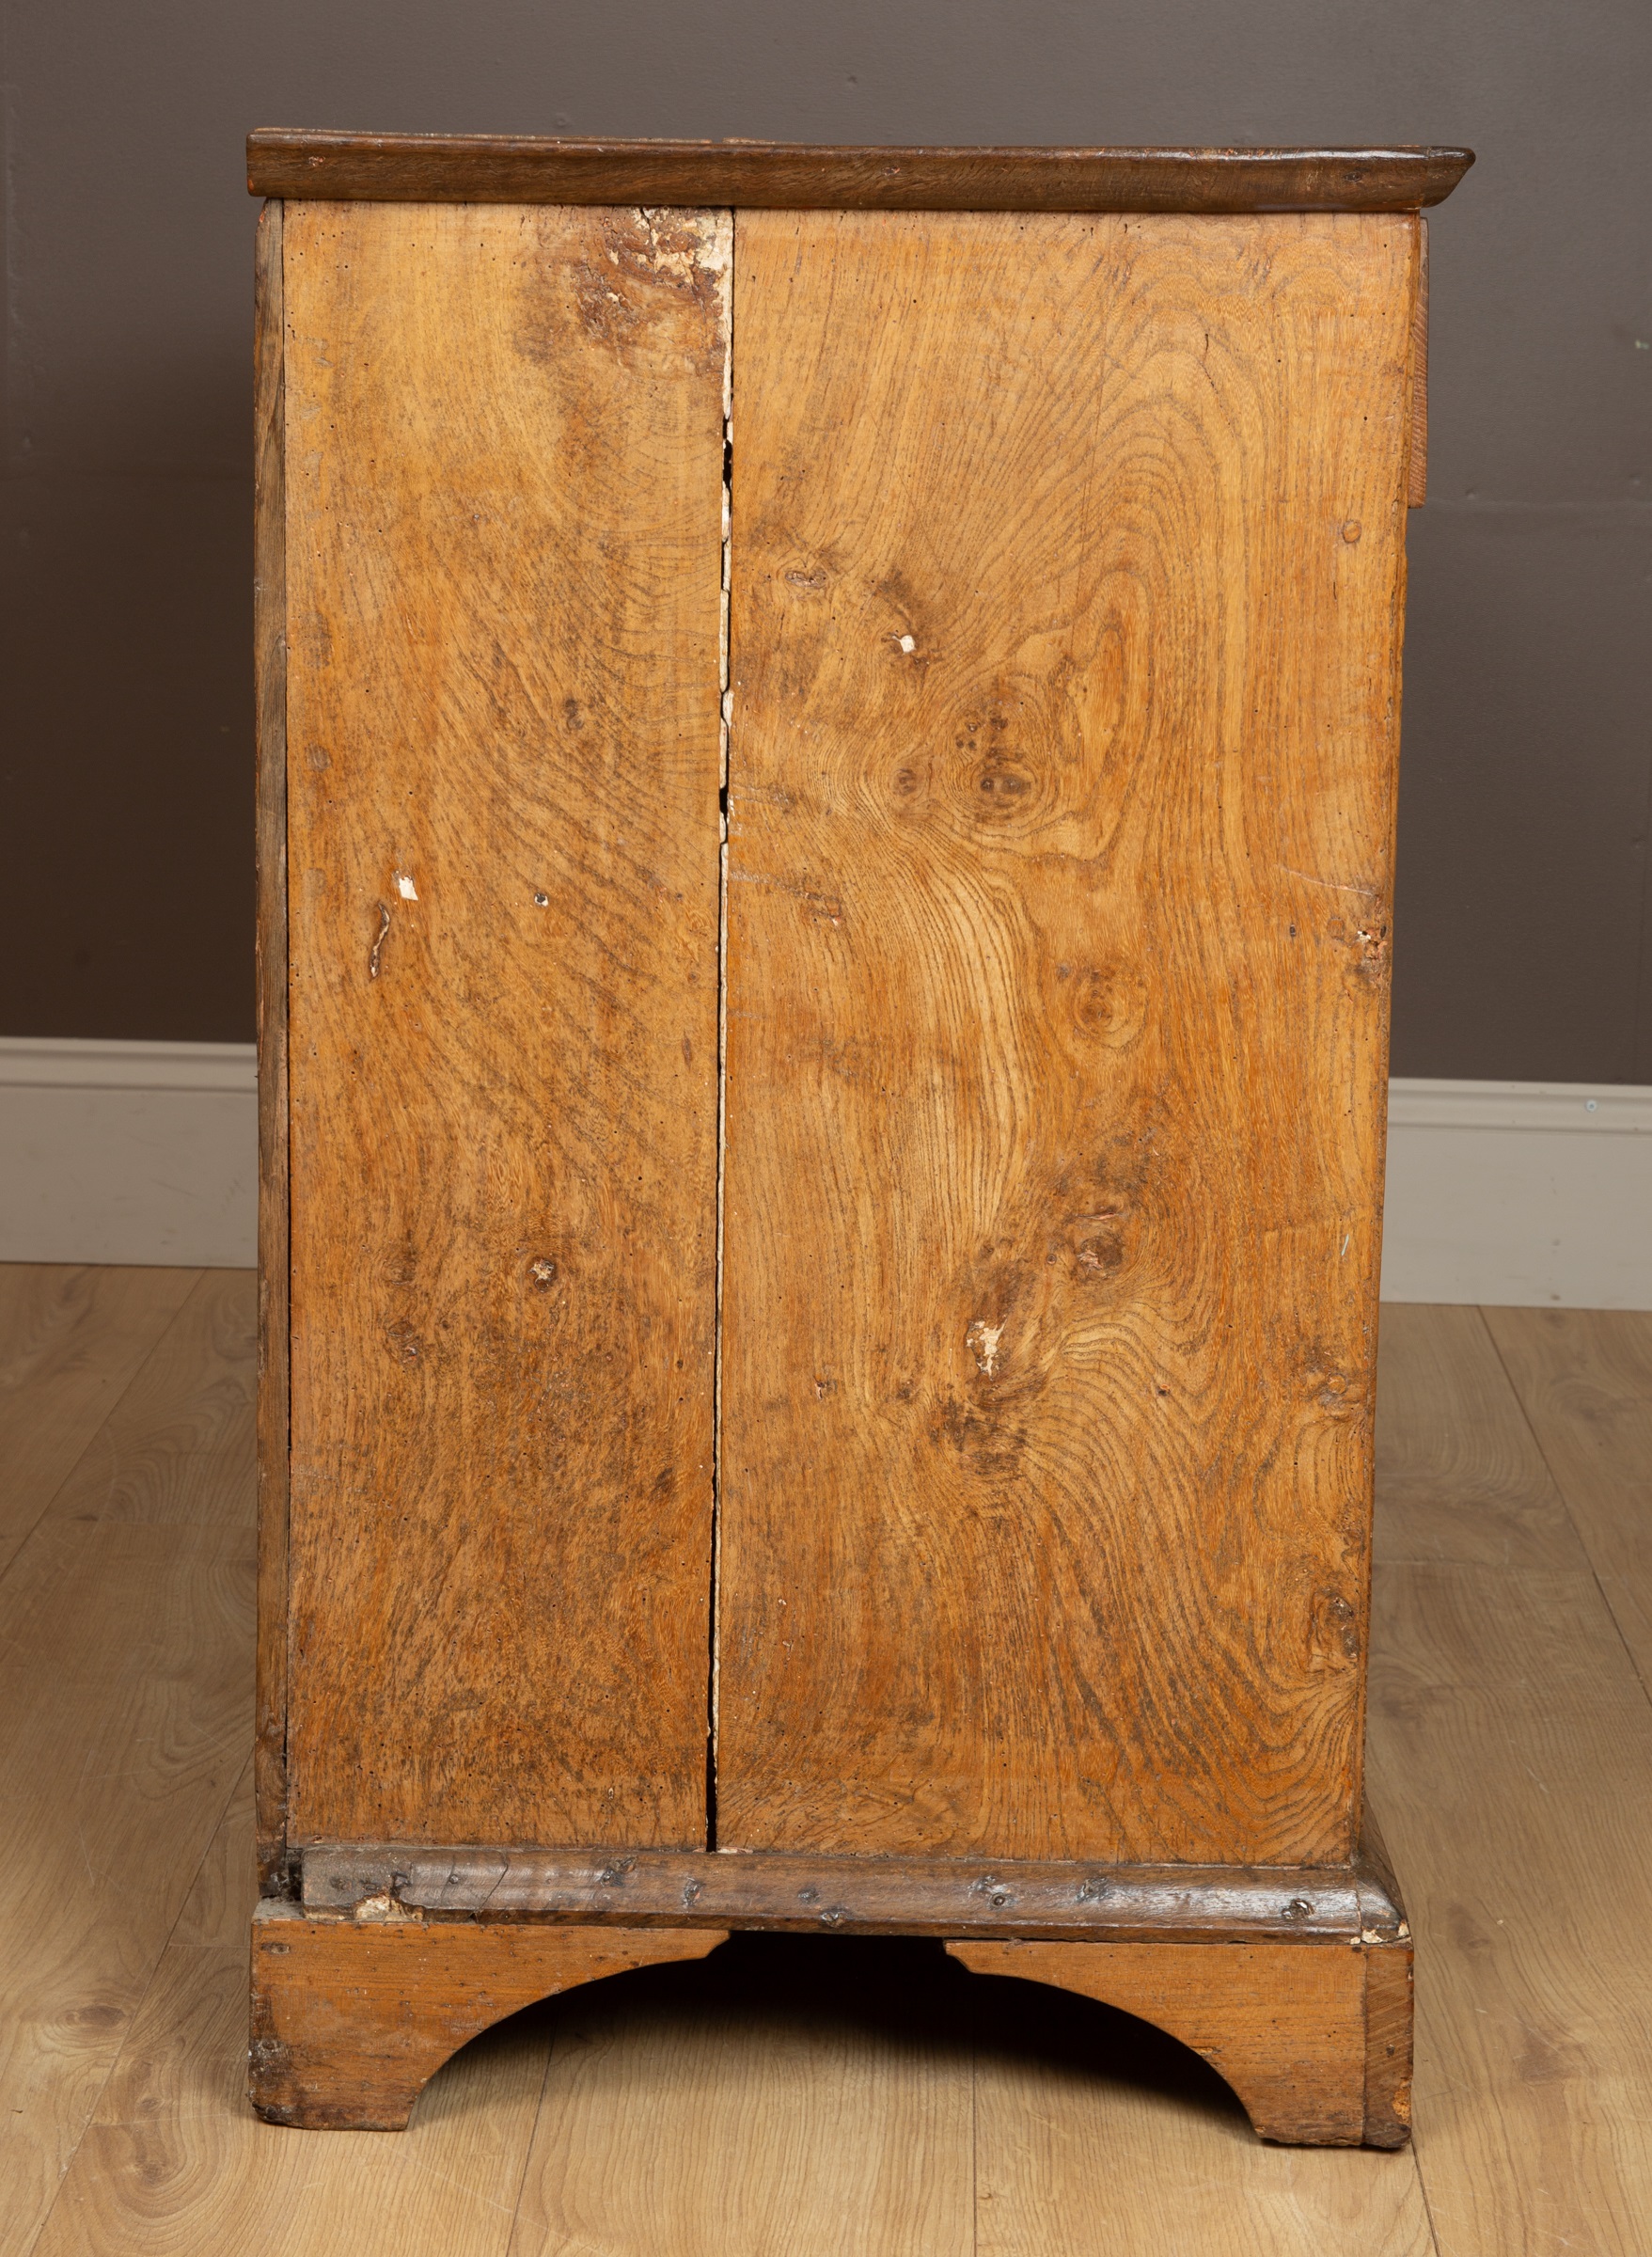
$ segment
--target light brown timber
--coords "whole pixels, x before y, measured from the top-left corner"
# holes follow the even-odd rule
[[[737,213],[718,1730],[719,1845],[819,1853],[1335,1865],[1351,1856],[1359,1807],[1409,362],[1419,223],[1342,215],[1133,219]]]
[[[1428,224],[1425,218],[1419,221],[1418,269],[1414,306],[1410,379],[1411,424],[1407,498],[1408,508],[1422,507],[1425,502],[1427,490],[1428,387]]]
[[[726,1938],[716,1931],[636,1931],[491,1922],[315,1918],[286,1903],[261,1903],[252,1928],[253,1999],[250,2094],[260,2113],[275,2123],[313,2128],[401,2129],[430,2076],[466,2041],[504,2016],[573,1986],[663,1961],[701,1957]]]
[[[704,1840],[717,1066],[718,703],[727,219],[715,213],[305,203],[285,212],[292,1274],[289,1842],[351,1836],[695,1845]]]
[[[1347,1892],[1359,1815],[1394,732],[1421,223],[1406,216],[1106,221],[765,213],[739,222],[728,1107],[732,1397],[725,1396],[719,1842],[747,1856],[751,1922],[905,1926],[944,1858],[991,1861],[968,1885],[1005,1914],[1022,1869],[1170,1864]],[[709,1497],[716,908],[705,555],[722,374],[729,347],[726,216],[310,204],[287,213],[285,413],[296,688],[290,752],[294,1274],[289,1836],[267,1875],[324,1844],[574,1840],[673,1886],[701,1925]],[[1306,2139],[1348,2137],[1335,2088],[1357,2075],[1362,2137],[1399,2138],[1405,1985],[1388,1982],[1382,2047],[1326,2072],[1286,2048],[1260,2112]],[[276,2110],[339,2123],[350,2115],[346,1982]],[[1264,2022],[1314,1981],[1257,1945],[1207,1949],[1215,1994],[1241,1968]],[[572,1937],[556,1857],[509,1855],[489,1885]],[[547,964],[489,888],[525,846],[561,866],[528,896],[556,940]],[[820,1857],[860,1866],[842,1900],[801,1915],[763,1893],[790,1852],[814,1898]],[[888,1852],[912,1868],[870,1916],[848,1901]],[[1277,1092],[1305,1054],[1336,1061],[1282,1120]],[[648,667],[664,679],[656,735],[622,695]],[[590,719],[610,688],[611,741],[544,751]],[[1274,1932],[1316,1905],[1212,1910]],[[670,550],[676,611],[645,581]]]
[[[273,1893],[284,1884],[286,1855],[286,1753],[288,1628],[289,1286],[287,815],[284,321],[282,292],[282,204],[272,200],[259,215],[255,276],[255,691],[257,722],[256,847],[258,895],[255,961],[259,1050],[259,1575],[255,1767],[260,1881]]]
[[[1365,2056],[1363,2143],[1388,2149],[1404,2144],[1410,2135],[1412,2113],[1413,2051],[1413,1950],[1384,1946],[1362,1952],[1365,1970]]]
[[[948,1942],[947,1950],[973,1971],[1056,1984],[1140,2016],[1200,2052],[1235,2091],[1259,2136],[1298,2143],[1359,2146],[1375,2127],[1381,2145],[1399,2145],[1408,2135],[1408,2054],[1404,2060],[1407,2088],[1380,2096],[1374,2124],[1367,2116],[1366,1952],[1359,1948],[1135,1943],[985,1942],[971,1939]],[[1392,1945],[1380,1949],[1408,1965],[1409,1949]],[[1400,2067],[1398,2053],[1386,2057],[1391,2070]]]

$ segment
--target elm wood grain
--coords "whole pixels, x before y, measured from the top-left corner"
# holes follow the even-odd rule
[[[1419,222],[1418,274],[1414,307],[1410,380],[1411,423],[1407,492],[1408,508],[1424,506],[1427,488],[1428,388],[1428,222],[1424,219]]]
[[[768,1853],[631,1853],[621,1856],[525,1851],[348,1845],[308,1848],[302,1860],[303,1902],[313,1909],[338,1911],[384,1897],[412,1910],[515,1918],[913,1934],[972,1933],[1102,1937],[1201,1937],[1208,1940],[1400,1938],[1408,1933],[1392,1879],[1374,1858],[1350,1869],[1125,1868],[1004,1862],[992,1866],[870,1857],[832,1859]]]
[[[1410,1949],[1382,1948],[1362,1952],[1366,1975],[1365,2021],[1364,2144],[1380,2148],[1403,2146],[1410,2136],[1412,2107],[1414,1955]]]
[[[291,1424],[289,1843],[323,1837],[559,1839],[684,1846],[703,1842],[715,1294],[722,457],[728,220],[718,214],[297,205],[285,213],[291,1119]]]
[[[612,205],[1172,213],[1302,210],[1411,211],[1444,200],[1474,160],[1471,150],[1445,147],[1347,150],[1000,147],[878,148],[731,141],[602,140],[481,135],[389,134],[263,128],[247,136],[248,188],[254,195],[298,198]]]
[[[1487,1309],[1484,1318],[1544,1459],[1558,1482],[1587,1557],[1644,1684],[1652,1685],[1652,1312],[1501,1309]]]
[[[1493,1567],[1587,1570],[1588,1559],[1550,1469],[1518,1406],[1482,1311],[1476,1307],[1388,1304],[1382,1310],[1377,1395],[1375,1555],[1379,1562],[1481,1564]]]
[[[988,1942],[950,1940],[946,1949],[974,1972],[1057,1984],[1140,2016],[1188,2044],[1212,2064],[1239,2097],[1258,2136],[1293,2144],[1361,2145],[1377,2130],[1382,2145],[1399,2145],[1408,2135],[1408,2097],[1392,2093],[1372,2126],[1367,2118],[1366,1952],[1337,1946],[1101,1944]],[[1407,1947],[1385,1947],[1396,1960],[1409,1961]]]
[[[718,1695],[718,1846],[829,1853],[1338,1865],[1351,1855],[1359,1797],[1405,485],[1417,222],[1332,215],[1176,220],[737,213]]]
[[[1652,2026],[1646,2012],[1644,1936],[1652,1931],[1652,1711],[1592,1574],[1444,1562],[1377,1568],[1371,1688],[1371,1768],[1390,1837],[1405,1871],[1418,1953],[1416,2110],[1423,2176],[1442,2252],[1586,2249],[1604,2257],[1640,2257],[1652,2207],[1652,2149],[1644,2100],[1652,2079]]]
[[[224,2257],[230,2251],[261,2257],[505,2257],[545,2072],[551,2034],[543,2017],[519,2017],[466,2044],[426,2090],[408,2129],[393,2139],[371,2132],[307,2139],[259,2120],[245,2102],[247,1938],[255,1894],[251,1776],[244,1777],[190,1891],[32,2257]]]
[[[69,1476],[94,1431],[149,1354],[201,1274],[193,1269],[101,1268],[66,1265],[0,1264],[0,1576]]]
[[[313,2128],[401,2129],[428,2079],[461,2045],[495,2021],[565,1989],[662,1961],[700,1957],[726,1938],[715,1930],[588,1931],[542,1925],[313,1918],[291,1904],[264,1902],[255,1913],[252,1931],[252,2036],[248,2091],[258,2112],[271,2122]]]
[[[255,408],[254,649],[257,731],[255,980],[259,1050],[259,1582],[256,1726],[260,1872],[266,1892],[280,1893],[286,1868],[287,1583],[289,1416],[289,1349],[287,821],[284,320],[282,292],[282,205],[271,201],[259,215],[255,269]]]
[[[91,2114],[244,1759],[253,1629],[253,1278],[245,1272],[210,1272],[197,1278],[147,1360],[101,1423],[88,1410],[85,1447],[0,1585],[0,1800],[11,1851],[0,1874],[0,2257],[26,2257]],[[95,1293],[83,1303],[79,1349],[89,1369],[121,1370],[128,1347]]]

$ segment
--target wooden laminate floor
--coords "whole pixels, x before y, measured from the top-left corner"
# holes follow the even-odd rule
[[[1140,2250],[1159,2257],[1644,2257],[1652,2231],[1652,1316],[1396,1306],[1384,1311],[1377,1580],[1370,1724],[1372,1789],[1418,1931],[1417,2143],[1398,2155],[1265,2148],[1214,2074],[1153,2030],[1063,1994],[968,1977],[928,1946],[834,1938],[740,1938],[704,1963],[636,1974],[531,2012],[477,2041],[432,2083],[406,2135],[300,2133],[260,2124],[242,2100],[250,1853],[253,1285],[245,1273],[10,1267],[0,1282],[0,2257],[1092,2257]]]

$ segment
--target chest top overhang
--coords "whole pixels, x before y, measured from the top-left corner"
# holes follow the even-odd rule
[[[606,140],[500,135],[388,134],[262,128],[248,135],[248,188],[253,195],[294,199],[1060,213],[1222,213],[1292,211],[1410,213],[1443,201],[1474,161],[1472,150],[1447,147],[1340,149],[1076,147],[859,147],[740,141]]]

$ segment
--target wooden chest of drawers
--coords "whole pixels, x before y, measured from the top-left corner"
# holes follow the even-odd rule
[[[1391,2145],[1406,2136],[1409,1933],[1361,1821],[1361,1754],[1405,511],[1422,493],[1424,205],[1450,190],[1465,152],[842,151],[260,134],[260,613],[264,1365],[259,1757],[266,1898],[254,1930],[254,2099],[283,2122],[392,2125],[463,2038],[521,2003],[621,1967],[705,1952],[736,1926],[932,1934],[971,1968],[1065,1984],[1154,2020],[1209,2056],[1269,2137]]]

